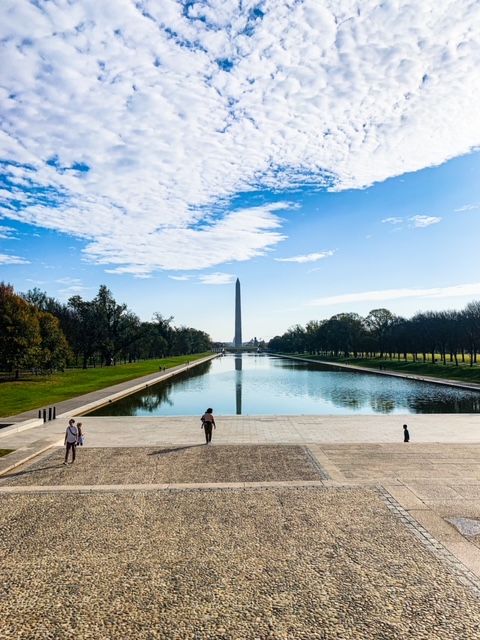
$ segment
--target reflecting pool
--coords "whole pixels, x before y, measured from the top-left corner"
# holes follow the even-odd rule
[[[344,370],[315,363],[291,360],[262,354],[234,354],[216,358],[171,378],[90,413],[90,416],[159,416],[201,415],[209,405],[219,415],[303,415],[466,413],[480,413],[480,392],[387,376]]]

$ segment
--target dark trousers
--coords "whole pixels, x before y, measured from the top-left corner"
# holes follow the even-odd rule
[[[213,426],[211,422],[204,422],[204,428],[206,441],[207,443],[211,442],[212,436],[212,430]]]
[[[76,444],[74,441],[73,443],[67,442],[66,444],[66,448],[65,461],[69,460],[68,459],[68,455],[71,448],[72,451],[72,462],[74,462],[76,458]]]

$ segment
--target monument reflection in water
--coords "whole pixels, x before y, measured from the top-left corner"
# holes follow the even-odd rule
[[[236,415],[242,415],[242,354],[235,354],[235,363],[236,379],[235,383],[236,397]]]
[[[88,415],[109,416],[176,416],[184,415],[201,416],[207,407],[213,407],[215,415],[314,415],[450,413],[480,413],[480,393],[473,391],[388,376],[341,370],[332,366],[287,359],[261,354],[237,354],[223,356],[191,368],[187,371],[95,411]]]

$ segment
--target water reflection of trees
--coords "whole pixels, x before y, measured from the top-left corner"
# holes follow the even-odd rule
[[[365,406],[369,405],[374,413],[390,414],[403,407],[408,408],[409,412],[416,414],[455,413],[480,413],[480,396],[476,397],[468,392],[453,391],[444,387],[429,393],[416,394],[408,397],[404,400],[393,394],[377,394],[353,388],[349,390],[342,388],[332,388],[328,394],[323,389],[320,395],[325,400],[329,401],[337,407],[358,410]]]
[[[319,395],[322,399],[329,402],[339,408],[346,408],[352,411],[358,411],[369,404],[374,413],[379,413],[388,414],[395,411],[397,404],[394,397],[387,395],[372,395],[370,391],[368,392],[362,389],[350,388],[352,389],[338,388],[330,388],[327,394],[324,389]]]
[[[430,396],[416,396],[408,399],[408,406],[414,413],[421,414],[450,413],[480,413],[480,397],[475,397],[471,394],[467,395],[463,394],[459,397],[449,395],[436,396],[433,398]]]
[[[394,398],[389,396],[378,395],[380,396],[374,396],[371,401],[371,405],[372,411],[376,413],[389,414],[395,411],[397,404]]]
[[[320,396],[325,400],[331,402],[334,406],[342,408],[342,407],[346,407],[352,410],[358,410],[368,402],[368,396],[365,392],[354,389],[347,390],[344,388],[332,388],[329,393],[320,393]]]
[[[99,408],[89,414],[89,416],[134,416],[144,412],[158,414],[158,410],[162,405],[167,404],[171,406],[174,404],[170,397],[175,387],[179,383],[205,375],[209,372],[211,365],[211,361],[208,361],[176,375],[166,380],[145,388],[115,402]]]
[[[285,358],[281,358],[273,359],[272,357],[273,366],[285,369],[303,371],[314,371],[337,372],[344,373],[346,370],[342,367],[338,367],[333,364],[325,364],[318,362],[289,360]],[[359,373],[364,376],[366,373],[357,371],[353,369],[348,372],[354,375]]]

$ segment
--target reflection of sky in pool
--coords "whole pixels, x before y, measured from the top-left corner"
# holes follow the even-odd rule
[[[201,415],[208,406],[212,406],[217,415],[296,415],[452,413],[480,413],[480,392],[387,376],[337,370],[320,365],[260,355],[245,354],[241,356],[227,355],[193,368],[186,372],[96,411],[89,415],[127,415],[136,416]]]

